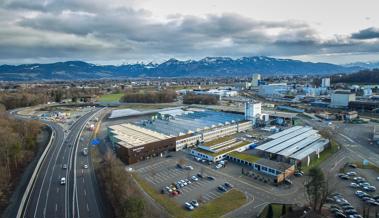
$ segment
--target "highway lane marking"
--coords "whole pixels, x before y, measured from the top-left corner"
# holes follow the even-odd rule
[[[87,193],[85,188],[84,190],[84,194],[86,197],[86,193]]]
[[[55,211],[56,213],[58,209],[58,205],[56,204],[55,204]]]
[[[47,170],[46,170],[43,178],[41,187],[40,191],[38,195],[37,202],[35,209],[34,217],[36,217],[37,212],[38,210],[38,206],[40,201],[40,197],[43,189],[46,177],[47,174],[49,170],[48,170],[50,167],[51,162],[53,159],[54,154],[58,148],[59,147],[59,143],[57,146],[55,146],[54,150],[50,152],[53,152],[51,153],[52,157],[50,157],[47,167]],[[64,137],[63,140],[60,145],[62,145],[64,141]]]
[[[89,212],[89,210],[90,212],[89,207],[87,202],[86,207],[87,211]]]
[[[269,203],[265,202],[264,202],[262,203],[255,206],[254,205],[254,209],[262,206]]]
[[[57,193],[59,193],[59,187],[57,187]]]

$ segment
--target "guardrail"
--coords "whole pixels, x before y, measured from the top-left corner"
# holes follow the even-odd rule
[[[51,145],[56,134],[55,129],[48,125],[52,132],[49,142],[41,156],[37,163],[37,164],[31,177],[23,195],[17,214],[16,218],[20,218],[23,217],[25,210],[25,204],[27,200],[30,195],[31,190],[34,185],[36,177],[39,172],[43,161],[46,157],[47,153],[50,149]]]

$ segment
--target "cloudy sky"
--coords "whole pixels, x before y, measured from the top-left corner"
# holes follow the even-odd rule
[[[70,60],[83,60],[98,64],[111,64],[134,63],[138,61],[149,62],[161,62],[170,58],[184,59],[200,59],[207,56],[226,56],[235,57],[260,55],[336,63],[347,63],[359,61],[379,61],[379,0],[373,0],[55,0],[0,0],[0,64],[41,63]]]

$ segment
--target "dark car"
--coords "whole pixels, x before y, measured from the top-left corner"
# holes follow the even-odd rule
[[[338,218],[346,218],[347,216],[342,213],[335,213],[335,217]]]
[[[211,176],[207,176],[208,180],[215,180],[215,177]]]
[[[352,168],[357,168],[357,165],[355,164],[349,164],[348,166]]]
[[[227,182],[224,183],[225,187],[229,188],[233,188],[234,186],[231,184]]]
[[[203,178],[203,175],[200,173],[198,173],[197,176],[199,178]]]
[[[219,187],[218,185],[218,190],[223,191],[221,192],[226,192],[227,191],[224,187],[220,185]]]

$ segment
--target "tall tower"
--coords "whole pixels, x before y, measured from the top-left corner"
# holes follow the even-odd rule
[[[261,79],[261,75],[259,74],[253,74],[252,79],[251,86],[255,87],[259,86],[259,82]]]
[[[256,123],[256,119],[260,116],[261,112],[261,103],[259,102],[255,102],[249,101],[244,103],[246,104],[244,105],[245,109],[245,119],[253,121],[253,125],[254,124]]]

